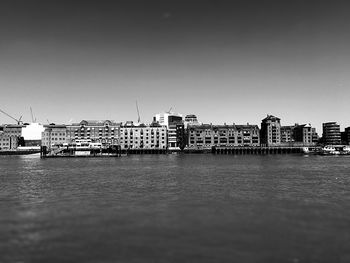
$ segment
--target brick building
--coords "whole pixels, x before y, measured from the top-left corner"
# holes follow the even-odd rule
[[[120,143],[121,149],[167,149],[168,144],[167,139],[167,130],[166,126],[164,126],[154,123],[151,125],[147,125],[141,124],[135,127],[131,121],[120,127]]]
[[[214,146],[221,147],[219,146],[226,147],[249,146],[259,146],[260,144],[259,129],[257,125],[234,125],[218,125],[204,124],[202,125],[193,125],[188,127],[188,148],[201,149],[208,149]]]
[[[112,145],[119,145],[119,140],[121,123],[117,123],[113,121],[107,120],[82,120],[80,123],[76,123],[71,125],[67,125],[67,140],[70,144],[78,140],[91,140],[91,142],[101,143],[105,147]]]

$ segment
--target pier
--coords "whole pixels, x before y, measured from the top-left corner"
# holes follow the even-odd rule
[[[89,148],[85,149],[79,149],[67,147],[62,147],[48,150],[46,146],[42,146],[40,150],[40,157],[43,158],[50,158],[71,157],[121,157],[122,153],[120,146],[116,145],[114,145],[106,148],[94,149]]]
[[[252,155],[257,154],[255,155],[276,154],[285,154],[302,153],[302,147],[212,147],[212,151],[210,151],[214,154],[224,154],[241,155],[248,154]]]
[[[132,154],[165,154],[169,153],[168,149],[145,149],[139,148],[141,149],[134,148],[132,149],[125,149],[121,150],[121,154],[125,155]]]

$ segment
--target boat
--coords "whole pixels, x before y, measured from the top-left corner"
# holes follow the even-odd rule
[[[15,149],[4,150],[0,150],[0,155],[26,155],[40,153],[40,146],[20,146]]]
[[[324,155],[350,155],[350,146],[348,145],[327,145],[323,147],[322,150],[321,154]]]
[[[331,145],[327,145],[323,147],[322,150],[321,154],[324,155],[339,155],[340,153],[339,148],[338,150],[335,146]]]
[[[347,145],[343,146],[342,151],[341,149],[341,154],[344,155],[350,155],[350,145]]]
[[[308,146],[308,147],[306,146],[304,147],[302,147],[302,152],[307,155],[310,154],[318,154],[322,152],[322,148],[318,146],[310,146],[312,147]]]

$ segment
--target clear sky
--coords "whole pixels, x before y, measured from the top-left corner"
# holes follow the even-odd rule
[[[39,122],[67,123],[71,120],[78,122],[83,119],[113,119],[118,121],[137,120],[135,101],[138,100],[142,121],[150,122],[154,114],[173,108],[177,112],[184,114],[195,113],[202,122],[215,124],[230,123],[242,124],[246,123],[259,124],[266,114],[272,114],[281,118],[282,126],[297,123],[310,123],[317,127],[319,134],[322,122],[337,121],[342,128],[350,126],[350,5],[349,1],[282,1],[247,0],[243,1],[168,1],[71,1],[1,0],[0,5],[0,108],[17,118],[22,115],[24,120],[30,122],[30,105]],[[0,113],[0,123],[8,123],[12,120]]]

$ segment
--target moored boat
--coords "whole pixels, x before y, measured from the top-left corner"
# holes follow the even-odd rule
[[[324,155],[350,155],[350,146],[346,145],[327,145],[323,147],[322,150],[321,154]]]

